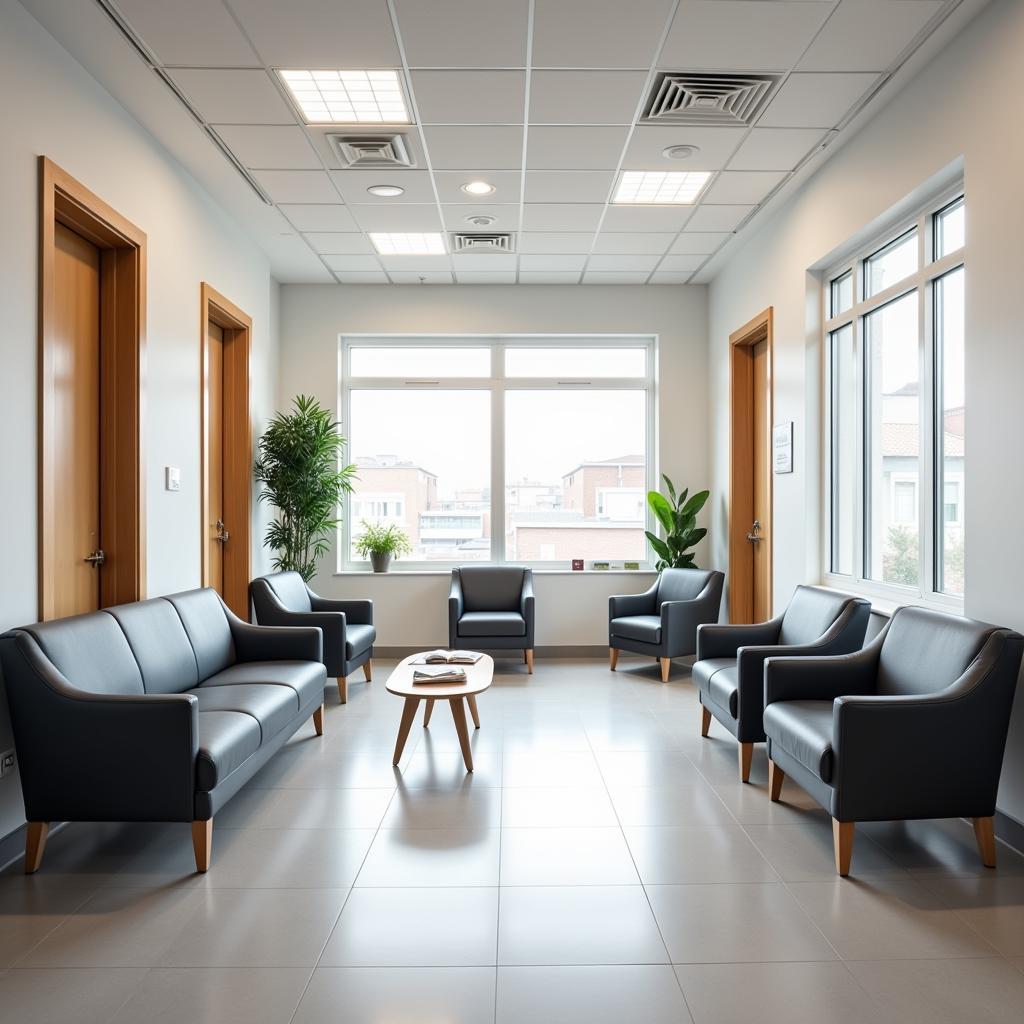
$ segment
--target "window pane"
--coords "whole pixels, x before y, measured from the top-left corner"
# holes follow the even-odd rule
[[[964,200],[962,197],[937,213],[934,218],[934,237],[935,259],[939,259],[963,247],[965,243],[965,207]]]
[[[402,378],[485,377],[490,376],[490,350],[486,348],[454,347],[431,347],[413,346],[400,348],[388,346],[354,347],[350,349],[351,376],[369,376]]]
[[[964,496],[965,474],[964,341],[964,271],[962,267],[936,280],[935,287],[936,362],[939,369],[940,392],[936,405],[941,408],[940,452],[937,461],[936,482],[941,499],[938,503],[936,538],[939,549],[937,556],[936,589],[949,594],[964,595]]]
[[[645,559],[646,429],[646,396],[644,391],[528,391],[508,391],[506,398],[506,556],[509,560],[545,561]]]
[[[830,316],[834,317],[851,308],[853,304],[853,275],[851,270],[831,282],[830,291]]]
[[[867,498],[867,574],[870,579],[907,586],[920,585],[920,527],[917,497],[921,455],[920,436],[920,388],[917,293],[911,293],[878,309],[864,318],[867,371],[867,422],[866,441],[868,452],[865,479]]]
[[[557,377],[576,378],[609,377],[643,377],[645,373],[646,348],[560,348],[536,347],[532,348],[510,348],[506,350],[505,369],[506,375],[512,377]]]
[[[854,532],[856,517],[856,375],[853,325],[846,325],[830,335],[831,411],[831,572],[845,575],[854,575]]]
[[[866,298],[875,295],[912,274],[918,269],[917,230],[913,229],[864,260],[864,293]]]
[[[350,503],[352,542],[359,538],[361,521],[396,524],[408,534],[413,548],[412,560],[488,560],[490,556],[490,392],[481,390],[353,390],[350,394],[350,451],[359,475]],[[360,559],[353,549],[351,559]]]

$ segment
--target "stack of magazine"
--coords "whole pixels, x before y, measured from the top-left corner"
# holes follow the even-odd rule
[[[476,664],[482,657],[480,653],[465,651],[449,651],[438,649],[421,655],[410,663],[415,666],[421,665],[425,668],[414,668],[412,680],[414,684],[449,684],[466,682],[467,676],[465,669],[460,666]]]

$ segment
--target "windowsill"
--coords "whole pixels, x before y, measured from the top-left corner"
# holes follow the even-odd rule
[[[532,573],[536,576],[629,576],[657,575],[657,570],[650,568],[635,570],[612,569],[606,570],[532,569]],[[364,576],[385,577],[418,576],[429,576],[450,577],[452,569],[410,570],[394,569],[384,573],[376,573],[371,570],[353,569],[333,572],[334,577]]]
[[[875,593],[851,587],[837,587],[828,582],[819,582],[817,586],[835,593],[864,598],[870,602],[872,613],[889,617],[898,608],[906,606],[925,608],[946,613],[964,615],[963,602],[948,600],[943,601],[909,597],[901,600],[890,596],[880,596]]]

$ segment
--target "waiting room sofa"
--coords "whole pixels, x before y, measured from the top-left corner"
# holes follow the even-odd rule
[[[836,870],[843,877],[849,873],[856,822],[956,817],[971,819],[984,865],[995,866],[993,818],[1012,704],[1024,651],[1024,638],[1016,632],[958,616],[915,607],[899,607],[876,638],[860,652],[827,658],[772,657],[766,661],[764,727],[768,742],[770,798],[779,801],[784,778],[788,775],[832,815]]]
[[[201,589],[10,630],[0,637],[0,664],[10,706],[28,825],[25,868],[28,874],[38,870],[51,821],[191,821],[197,871],[206,871],[210,863],[213,817],[311,716],[318,736],[323,734],[324,670],[320,629],[252,626],[233,615],[213,589]]]
[[[512,566],[475,565],[453,568],[449,597],[449,649],[464,647],[488,650],[523,650],[528,672],[533,673],[535,622],[535,601],[531,569]]]
[[[327,675],[336,679],[341,703],[347,703],[348,695],[347,676],[361,666],[367,684],[372,680],[372,657],[376,634],[373,622],[373,605],[371,600],[334,600],[321,597],[312,591],[298,572],[287,571],[256,578],[250,585],[250,596],[258,624],[274,626],[318,626],[323,632],[323,657]]]

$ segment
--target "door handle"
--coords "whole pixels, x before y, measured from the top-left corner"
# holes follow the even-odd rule
[[[223,520],[218,519],[214,526],[217,531],[215,539],[222,544],[226,543],[230,537],[229,531],[226,530]]]
[[[761,524],[759,520],[755,520],[752,526],[752,530],[746,534],[746,539],[752,543],[759,543],[763,538],[760,534],[761,528]]]
[[[91,554],[85,557],[83,561],[90,563],[92,568],[96,569],[105,564],[106,558],[105,552],[101,549],[97,549]]]

